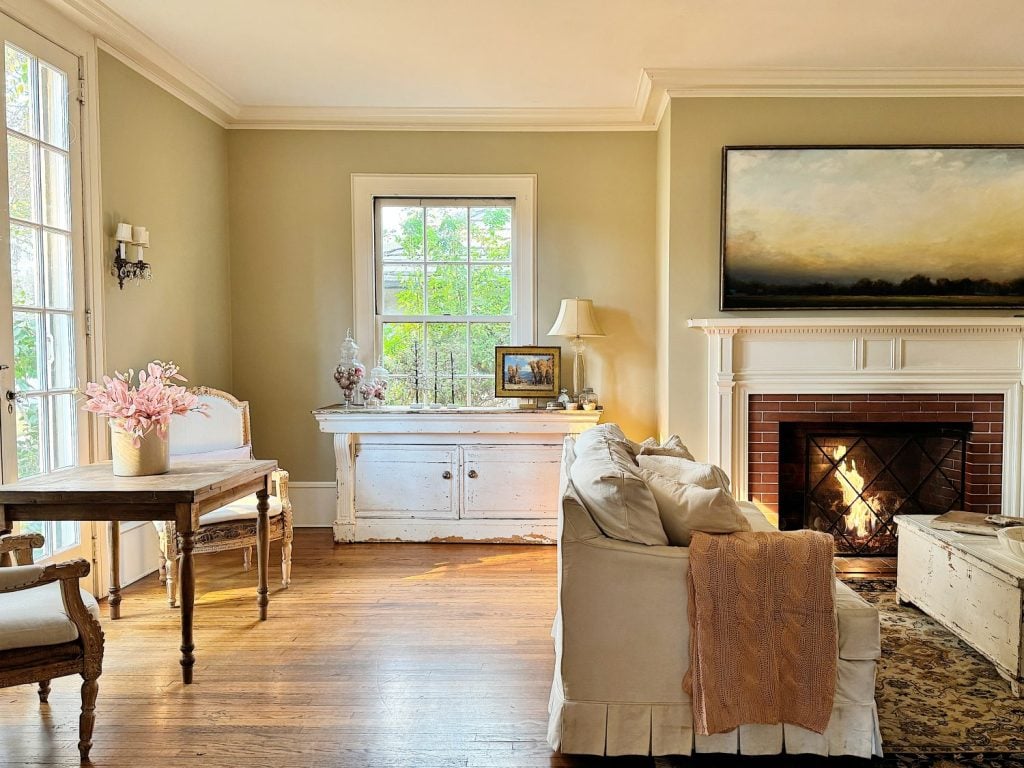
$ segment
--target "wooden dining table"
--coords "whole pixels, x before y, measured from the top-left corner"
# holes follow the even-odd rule
[[[7,531],[14,521],[108,521],[110,548],[109,606],[111,620],[120,618],[121,591],[119,565],[119,523],[125,521],[174,521],[180,557],[179,572],[181,607],[181,653],[182,681],[191,684],[195,664],[193,630],[195,596],[194,539],[201,515],[253,493],[257,495],[257,546],[258,574],[257,603],[260,620],[266,620],[269,600],[268,579],[269,549],[269,500],[272,473],[278,468],[275,460],[209,462],[176,462],[172,459],[170,471],[161,475],[137,477],[115,477],[110,461],[61,470],[0,486],[0,532]]]

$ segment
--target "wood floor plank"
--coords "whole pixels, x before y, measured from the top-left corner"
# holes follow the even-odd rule
[[[334,545],[328,530],[296,530],[291,589],[271,584],[270,618],[265,624],[256,620],[255,571],[244,573],[237,551],[197,557],[196,648],[195,684],[186,687],[180,683],[178,612],[167,607],[164,591],[154,575],[124,590],[121,621],[112,622],[104,615],[106,650],[92,754],[94,765],[115,768],[171,763],[182,768],[336,766],[340,768],[577,768],[581,766],[652,765],[652,761],[603,761],[554,755],[546,745],[547,703],[553,663],[550,629],[555,607],[555,549],[541,546],[396,544]],[[54,680],[49,705],[42,706],[29,686],[0,690],[0,767],[77,766],[78,678]]]

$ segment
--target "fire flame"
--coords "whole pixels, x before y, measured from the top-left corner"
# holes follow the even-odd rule
[[[865,484],[865,480],[857,470],[856,461],[852,459],[848,461],[845,458],[849,448],[844,445],[837,445],[833,451],[833,456],[837,463],[837,472],[836,480],[842,492],[844,504],[848,509],[845,515],[846,532],[858,538],[866,538],[874,532],[875,518],[872,508],[866,503],[862,495]]]

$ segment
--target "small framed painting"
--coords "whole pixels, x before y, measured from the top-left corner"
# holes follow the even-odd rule
[[[495,398],[554,398],[558,396],[560,387],[561,349],[556,346],[496,346],[495,351]]]
[[[743,146],[722,148],[721,310],[794,309],[839,309],[1018,308],[1024,305],[1024,145]]]

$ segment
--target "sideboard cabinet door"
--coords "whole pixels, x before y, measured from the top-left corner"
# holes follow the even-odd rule
[[[516,519],[557,518],[559,471],[561,445],[494,445],[463,447],[462,479],[464,499],[461,518]]]
[[[458,449],[454,446],[386,446],[368,445],[357,448],[355,466],[355,500],[356,516],[363,518],[401,518],[458,519],[458,496],[456,492],[458,472]]]

